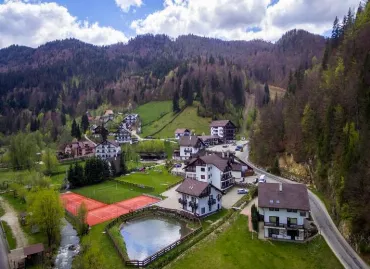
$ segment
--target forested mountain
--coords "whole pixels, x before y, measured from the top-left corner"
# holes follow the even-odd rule
[[[253,81],[263,83],[267,82],[279,86],[286,86],[290,71],[300,67],[306,69],[312,67],[312,58],[321,59],[325,43],[324,38],[301,30],[292,30],[286,34],[275,44],[257,40],[248,42],[238,41],[226,41],[189,35],[172,40],[164,35],[150,35],[138,36],[127,43],[101,47],[90,45],[74,39],[50,42],[35,49],[21,46],[11,46],[0,51],[0,132],[9,133],[25,129],[28,124],[36,121],[36,117],[41,113],[45,115],[36,126],[45,126],[48,121],[52,121],[55,138],[62,123],[60,114],[68,114],[73,117],[80,115],[88,109],[93,109],[104,103],[125,107],[132,106],[152,100],[171,99],[175,91],[190,102],[195,98],[201,102],[201,110],[216,118],[232,106],[243,107],[244,99],[244,92],[253,90]]]
[[[251,140],[251,157],[261,165],[276,167],[277,157],[284,153],[292,154],[295,161],[305,165],[310,173],[310,179],[327,197],[331,204],[329,211],[334,217],[340,228],[354,246],[363,253],[370,251],[370,208],[368,204],[370,197],[370,55],[370,3],[364,7],[360,6],[356,18],[350,11],[341,22],[336,18],[334,24],[331,38],[327,42],[323,59],[308,70],[292,72],[289,78],[286,95],[282,99],[264,106],[261,110]]]

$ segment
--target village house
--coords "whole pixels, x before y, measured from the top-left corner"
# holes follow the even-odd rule
[[[93,129],[92,133],[95,138],[99,137],[104,133],[108,135],[109,133],[109,132],[104,126],[100,125],[98,126],[96,126],[95,129]]]
[[[191,159],[185,168],[185,178],[190,179],[206,182],[211,184],[220,190],[224,191],[230,188],[234,185],[234,179],[232,176],[232,165],[230,160],[222,158],[216,154],[212,154]]]
[[[190,158],[192,154],[196,154],[201,149],[205,148],[205,145],[201,139],[196,136],[183,136],[179,138],[180,151],[179,156],[181,160],[186,160]]]
[[[254,171],[252,167],[249,166],[249,165],[237,158],[236,157],[232,163],[232,175],[234,179],[241,179],[245,177],[252,176],[254,175]]]
[[[140,120],[140,116],[137,114],[129,114],[124,117],[124,122],[130,125],[134,125],[138,123]]]
[[[202,217],[209,215],[216,212],[222,208],[222,191],[218,189],[210,183],[206,182],[199,181],[191,179],[185,179],[182,183],[176,190],[178,193],[178,201],[180,204],[182,210],[193,213],[195,215]]]
[[[215,121],[212,121],[210,125],[210,131],[212,136],[218,136],[224,143],[228,143],[234,141],[235,141],[236,126],[229,120],[219,120]]]
[[[93,155],[95,151],[95,146],[92,142],[88,141],[75,141],[77,142],[73,142],[66,145],[64,149],[64,154],[74,158],[85,156]]]
[[[308,225],[307,220],[309,217],[310,208],[307,189],[306,185],[300,184],[270,183],[260,183],[258,186],[258,209],[260,218],[264,223],[264,237],[268,238],[303,241],[307,236],[306,228]]]
[[[191,131],[188,129],[176,129],[175,132],[175,137],[176,139],[180,139],[180,137],[185,136],[189,136],[191,135]]]
[[[95,151],[95,156],[102,159],[106,159],[116,157],[121,153],[121,148],[119,144],[117,142],[113,141],[106,140],[96,146]]]
[[[199,136],[200,140],[201,138],[202,140],[207,147],[215,145],[218,145],[220,142],[220,138],[216,135],[205,135],[203,136]]]
[[[111,120],[115,119],[114,118],[114,112],[111,110],[106,110],[103,116],[106,120],[106,121]]]
[[[131,134],[127,129],[123,128],[119,128],[115,133],[114,135],[115,137],[115,141],[120,144],[125,143],[132,143],[132,138]]]

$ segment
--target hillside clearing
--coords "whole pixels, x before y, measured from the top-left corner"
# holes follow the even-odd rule
[[[165,114],[172,112],[172,101],[153,101],[140,106],[135,109],[134,112],[135,113],[139,114],[142,122],[142,125],[145,125],[149,123],[158,119]]]
[[[170,123],[161,131],[154,137],[169,138],[173,138],[175,130],[179,128],[186,128],[194,131],[198,135],[202,135],[203,133],[207,135],[210,132],[209,125],[212,119],[208,118],[199,117],[197,114],[197,107],[193,106],[191,107],[187,107],[174,121]]]

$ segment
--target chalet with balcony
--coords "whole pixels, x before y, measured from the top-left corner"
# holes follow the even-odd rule
[[[64,149],[64,154],[68,156],[69,157],[77,158],[78,157],[89,156],[94,154],[95,150],[95,146],[92,142],[88,141],[75,141],[77,142],[73,142],[66,145]]]
[[[124,117],[124,122],[130,125],[134,125],[138,123],[139,123],[140,119],[140,118],[139,114],[129,114]]]
[[[115,138],[115,141],[120,144],[127,143],[132,143],[132,138],[131,134],[127,129],[123,128],[119,128],[114,134]]]
[[[185,160],[190,159],[192,155],[205,148],[205,144],[203,142],[199,137],[195,136],[183,136],[179,138],[180,151],[180,155],[179,155],[181,160]]]
[[[218,120],[216,121],[212,121],[210,125],[210,128],[211,136],[218,136],[223,142],[224,143],[228,143],[235,140],[236,128],[236,126],[229,120]]]
[[[190,212],[197,216],[202,217],[209,215],[216,212],[222,208],[222,191],[217,188],[211,184],[207,182],[203,182],[191,179],[185,179],[183,182],[176,190],[178,193],[178,200],[181,209],[185,211]]]
[[[187,166],[185,166],[185,177],[187,178],[209,183],[216,187],[218,189],[222,191],[226,191],[234,185],[234,179],[232,176],[232,165],[229,159],[224,159],[220,157],[216,154],[207,155],[198,157],[190,160]]]
[[[110,158],[117,157],[121,152],[121,148],[119,144],[117,142],[113,141],[106,140],[99,144],[95,147],[95,156],[97,157],[105,160]]]
[[[176,139],[180,139],[180,137],[185,136],[189,136],[191,135],[191,131],[188,129],[176,129],[175,132],[175,137]]]
[[[306,185],[300,184],[270,183],[262,183],[258,185],[258,209],[260,218],[264,223],[264,236],[267,238],[303,241],[307,238],[307,233],[308,221],[310,208],[307,189]]]
[[[109,132],[104,126],[100,125],[98,127],[97,125],[95,129],[93,129],[93,133],[92,131],[94,137],[97,137],[95,138],[102,136],[102,135],[104,132],[107,136],[109,133]]]

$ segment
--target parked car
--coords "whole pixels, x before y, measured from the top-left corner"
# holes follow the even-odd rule
[[[248,190],[246,189],[238,189],[237,192],[239,194],[247,194],[248,192]]]
[[[266,183],[266,180],[265,175],[261,175],[259,178],[258,182],[261,183]]]
[[[175,164],[176,169],[177,168],[181,168],[182,165],[179,163],[177,164]]]
[[[221,147],[226,148],[229,146],[226,144]]]

